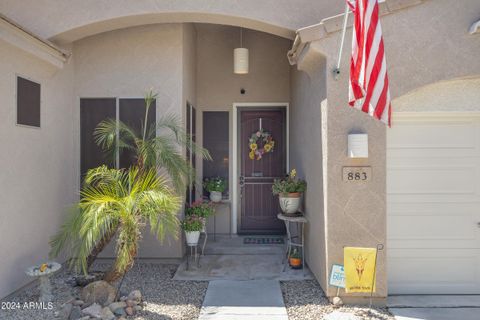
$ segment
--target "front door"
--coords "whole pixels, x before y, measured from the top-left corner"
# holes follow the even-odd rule
[[[284,234],[285,230],[283,222],[276,217],[280,210],[278,198],[272,195],[272,186],[274,179],[283,178],[287,172],[286,163],[287,142],[286,135],[286,109],[280,108],[257,109],[247,108],[239,110],[238,140],[240,163],[239,168],[240,212],[238,233]],[[267,152],[270,147],[265,147],[265,140],[273,140],[273,151]],[[251,144],[254,140],[256,145],[256,150],[252,152]],[[254,137],[260,132],[260,137]]]

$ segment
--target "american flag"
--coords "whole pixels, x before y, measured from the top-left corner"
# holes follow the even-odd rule
[[[384,46],[379,18],[379,8],[377,0],[346,0],[354,14],[354,18],[352,42],[352,52],[350,69],[349,100],[350,106],[362,111],[385,123],[389,126],[391,125],[391,103],[388,85],[389,84],[384,50]]]

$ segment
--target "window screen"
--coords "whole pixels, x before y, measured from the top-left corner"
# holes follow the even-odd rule
[[[17,124],[21,125],[25,125],[35,127],[40,127],[40,104],[41,100],[40,95],[40,84],[18,76],[17,79]]]
[[[203,161],[203,178],[221,177],[226,179],[227,184],[227,188],[224,193],[224,197],[228,197],[229,160],[229,112],[203,112],[203,145],[210,153],[212,157],[213,161]],[[205,196],[209,194],[204,191]]]

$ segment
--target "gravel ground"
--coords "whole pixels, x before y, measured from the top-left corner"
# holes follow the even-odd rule
[[[346,312],[351,312],[361,319],[366,320],[394,320],[393,316],[385,309],[370,309],[367,307],[358,307],[352,306],[336,308],[329,302],[320,286],[316,280],[306,280],[304,281],[289,281],[281,282],[281,287],[284,300],[287,310],[289,320],[319,320],[325,315],[335,310]]]
[[[209,282],[183,281],[173,281],[172,278],[178,266],[147,263],[137,263],[127,275],[122,285],[121,292],[126,293],[136,289],[140,290],[146,303],[145,309],[129,319],[142,320],[184,320],[197,319]],[[54,312],[58,310],[61,304],[79,295],[79,288],[70,286],[67,282],[71,277],[70,272],[63,270],[51,277],[54,297],[53,309],[43,310],[25,308],[23,304],[38,301],[38,287],[23,290],[6,302],[12,307],[12,302],[19,303],[17,310],[5,310],[0,307],[0,319],[11,320],[29,320],[46,319],[51,320],[55,319]],[[93,269],[102,270],[109,266],[105,264],[96,264]]]

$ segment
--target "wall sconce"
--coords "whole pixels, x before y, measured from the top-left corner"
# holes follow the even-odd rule
[[[349,134],[348,137],[348,157],[351,158],[368,158],[368,134]]]

